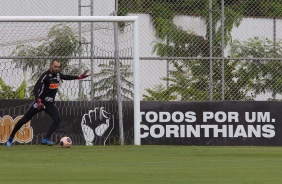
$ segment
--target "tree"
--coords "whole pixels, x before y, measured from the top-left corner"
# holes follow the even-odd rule
[[[273,98],[268,100],[276,100],[278,95],[282,95],[282,89],[278,86],[282,86],[282,76],[280,70],[282,67],[282,63],[275,60],[267,59],[231,60],[226,61],[225,68],[225,85],[226,100],[254,100],[255,97],[260,94],[271,93]],[[170,72],[171,78],[164,78],[164,80],[168,80],[172,82],[171,86],[167,89],[151,92],[152,95],[157,92],[161,94],[165,91],[177,92],[181,96],[181,100],[208,100],[208,94],[205,89],[208,84],[208,80],[204,78],[204,76],[188,73],[189,70],[182,65],[175,64],[176,70]],[[282,42],[273,43],[270,39],[262,39],[255,37],[242,42],[236,40],[231,43],[231,57],[238,58],[282,58]],[[216,99],[220,99],[220,94],[218,93],[214,95]],[[190,87],[183,87],[183,85],[188,83]],[[204,79],[198,80],[201,77]]]
[[[282,17],[281,6],[281,2],[276,1],[270,3],[270,6],[262,6],[265,2],[258,0],[249,0],[245,1],[237,0],[224,0],[225,6],[224,35],[225,44],[222,48],[222,41],[221,7],[221,0],[212,0],[213,8],[213,21],[211,30],[209,24],[209,1],[203,0],[194,0],[166,1],[156,0],[152,1],[146,0],[133,0],[126,6],[119,6],[119,14],[124,15],[128,13],[148,13],[151,17],[151,19],[155,28],[156,36],[161,41],[154,44],[154,51],[160,56],[183,57],[209,57],[209,49],[210,31],[213,36],[212,41],[213,47],[212,51],[213,57],[222,57],[222,49],[232,42],[231,32],[233,28],[239,26],[244,16]],[[180,95],[182,100],[207,100],[210,92],[209,80],[209,61],[205,60],[175,60],[169,62],[176,66],[174,70],[169,72],[170,77],[164,79],[172,82],[168,88],[171,93],[172,88]],[[224,62],[224,78],[225,100],[252,100],[253,96],[248,93],[252,86],[240,81],[247,81],[251,79],[246,76],[237,74],[237,62],[228,60]],[[173,18],[177,15],[199,16],[206,23],[206,36],[200,36],[190,31],[185,31],[178,27],[173,22]],[[213,60],[212,65],[213,73],[212,80],[213,100],[221,100],[222,86],[222,64],[221,60]],[[120,4],[123,4],[125,0],[119,0]],[[257,7],[255,13],[253,7]],[[194,97],[191,93],[196,93]],[[151,90],[151,93],[157,91]],[[160,93],[165,91],[159,91]]]
[[[15,90],[14,91],[13,87],[6,85],[4,81],[0,78],[0,98],[3,99],[24,99],[26,96],[26,86],[27,88],[26,80],[24,79],[19,87]]]
[[[251,92],[255,95],[266,93],[271,93],[274,100],[278,94],[282,94],[282,90],[280,87],[282,84],[282,76],[280,71],[282,67],[281,61],[274,60],[268,59],[260,59],[262,60],[254,59],[249,60],[241,60],[236,66],[236,74],[238,79],[237,83],[246,83]],[[235,40],[231,45],[231,57],[254,58],[282,58],[282,42],[273,43],[270,39],[262,39],[255,37],[242,42]],[[238,76],[243,76],[247,80],[242,81]]]
[[[120,14],[139,11],[146,12],[150,12],[151,19],[155,28],[156,36],[162,41],[155,43],[153,50],[155,52],[160,56],[177,57],[209,57],[209,32],[212,31],[214,36],[213,43],[216,49],[213,50],[213,56],[221,56],[221,28],[216,27],[221,20],[220,7],[215,0],[213,3],[214,14],[213,15],[213,25],[212,30],[209,30],[209,2],[204,0],[197,1],[193,0],[181,1],[176,2],[172,1],[147,1],[143,0],[130,4],[130,6],[120,6]],[[170,87],[176,90],[177,94],[181,93],[181,99],[183,100],[203,97],[200,100],[207,100],[209,92],[209,63],[205,60],[199,60],[195,61],[191,60],[179,60],[175,61],[169,61],[175,65],[185,67],[186,71],[185,71],[179,67],[170,72],[171,78],[166,80],[177,82],[180,82],[179,85],[176,84]],[[173,20],[176,15],[189,15],[198,16],[206,22],[206,27],[207,33],[205,37],[198,35],[191,31],[186,31],[174,24]],[[243,17],[241,9],[234,5],[229,5],[225,10],[226,14],[225,25],[225,41],[231,40],[230,33],[234,25],[238,26]],[[213,64],[213,80],[220,81],[222,77],[219,69],[221,68],[221,62],[215,61]],[[218,83],[213,86],[214,99],[220,99],[221,85]],[[195,97],[187,95],[193,91],[200,92],[201,96]],[[188,80],[180,81],[181,78],[185,79],[184,74],[195,75]]]
[[[153,101],[159,101],[163,100],[168,101],[172,101],[177,99],[177,95],[171,94],[174,92],[170,90],[165,88],[163,85],[156,85],[154,89],[144,89],[147,91],[148,95],[143,95],[144,99],[144,100]]]
[[[98,80],[97,81],[93,83],[93,88],[92,90],[94,94],[94,98],[96,99],[103,100],[110,100],[108,101],[116,100],[117,96],[117,81],[116,76],[115,61],[112,60],[107,63],[103,63],[98,65],[99,69],[101,70],[97,73],[93,74],[93,78]],[[131,89],[133,89],[133,83],[128,79],[134,75],[131,71],[131,66],[122,64],[122,62],[119,62],[121,79],[121,90],[122,98],[125,100],[132,100],[133,98],[133,93]]]
[[[158,100],[167,100],[163,94],[177,94],[179,101],[194,101],[192,100],[200,101],[204,101],[209,100],[210,95],[208,90],[209,88],[209,79],[207,75],[203,75],[197,70],[192,70],[188,68],[194,67],[198,67],[197,64],[200,61],[191,61],[187,64],[181,62],[173,61],[175,69],[170,71],[170,77],[162,79],[170,82],[170,86],[165,89],[160,89],[156,90],[148,89],[146,90],[150,96],[143,94],[144,100],[150,100],[154,97],[159,95]],[[225,87],[225,100],[253,100],[254,97],[249,92],[249,87],[250,87],[247,83],[241,82],[245,77],[235,72],[236,71],[237,61],[228,61],[225,65],[225,78],[226,82]],[[213,98],[217,100],[221,100],[221,93],[214,90]],[[198,71],[198,73],[196,72],[193,73],[193,71]],[[189,64],[191,66],[186,66]],[[217,85],[221,84],[214,84]]]

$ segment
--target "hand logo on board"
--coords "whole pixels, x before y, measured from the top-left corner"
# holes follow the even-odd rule
[[[89,110],[89,112],[88,113],[83,115],[81,123],[81,126],[85,141],[86,141],[86,145],[101,144],[101,143],[105,144],[114,127],[114,119],[110,113],[104,110],[104,106],[99,108],[94,108],[94,110]]]

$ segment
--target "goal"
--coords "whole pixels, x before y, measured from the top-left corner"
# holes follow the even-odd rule
[[[62,81],[56,99],[56,103],[63,117],[60,130],[72,138],[73,143],[91,145],[99,143],[104,144],[108,141],[118,142],[123,145],[126,137],[131,137],[127,134],[132,127],[135,146],[140,144],[140,118],[139,61],[138,16],[6,16],[0,18],[0,95],[3,100],[24,100],[28,101],[34,99],[32,92],[33,87],[40,74],[47,70],[52,59],[57,58],[61,61],[62,72],[71,75],[79,75],[85,70],[90,70],[91,77],[80,81]],[[16,117],[26,110],[25,105],[17,105],[13,107],[1,107],[0,112],[1,117],[11,116],[11,123],[1,123],[0,130],[0,142],[3,143],[16,122]],[[31,132],[29,127],[24,127],[16,139],[20,144],[23,138],[32,132],[34,137],[43,136],[41,132],[36,133],[39,122],[35,122]],[[118,141],[110,135],[115,129],[118,124],[119,137]],[[74,128],[81,124],[82,135],[78,135]],[[133,118],[124,119],[130,112]],[[97,120],[97,126],[92,125],[94,120]],[[60,139],[58,134],[51,139]],[[68,118],[64,121],[64,116],[72,115]],[[125,123],[128,131],[124,132]],[[39,118],[44,115],[38,114]]]

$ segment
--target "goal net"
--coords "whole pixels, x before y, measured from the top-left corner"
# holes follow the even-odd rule
[[[133,135],[139,135],[139,117],[140,111],[138,67],[139,62],[138,45],[138,26],[137,17],[133,16],[120,17],[116,16],[95,17],[83,16],[59,17],[0,17],[0,93],[1,99],[0,118],[0,143],[5,143],[14,126],[28,108],[30,103],[34,100],[33,89],[35,83],[43,72],[49,69],[50,61],[57,57],[61,63],[61,72],[70,75],[81,75],[85,70],[89,70],[91,74],[88,78],[81,80],[61,81],[55,101],[61,115],[62,121],[58,129],[52,136],[53,142],[58,142],[62,136],[69,136],[75,144],[89,145],[102,144],[140,144],[140,139]],[[15,144],[38,144],[53,121],[46,113],[40,112],[31,121],[25,124],[15,136]]]

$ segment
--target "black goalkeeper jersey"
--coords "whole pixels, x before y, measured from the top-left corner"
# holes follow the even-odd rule
[[[65,75],[60,72],[56,73],[58,74],[52,74],[49,69],[43,73],[36,83],[34,87],[34,94],[35,98],[39,98],[41,99],[43,103],[54,103],[56,94],[58,90],[60,83],[60,81],[65,80],[71,80],[78,79],[78,76],[69,75]]]

